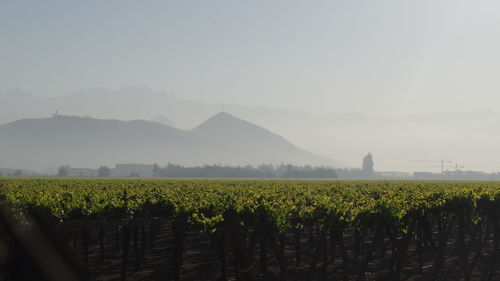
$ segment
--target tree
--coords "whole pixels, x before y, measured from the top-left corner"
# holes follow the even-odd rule
[[[23,173],[22,170],[18,169],[12,174],[14,177],[18,177],[22,176]]]
[[[59,177],[67,177],[69,173],[69,169],[68,166],[61,166],[58,171],[57,177],[58,176]]]
[[[368,177],[373,176],[373,168],[374,164],[373,159],[373,155],[370,153],[368,153],[363,159],[362,169],[363,171],[364,176]]]
[[[109,177],[111,176],[111,172],[109,168],[106,166],[101,166],[98,170],[98,177]]]

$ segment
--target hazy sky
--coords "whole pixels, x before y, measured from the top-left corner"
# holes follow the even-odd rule
[[[180,98],[253,105],[303,109],[317,113],[361,112],[377,115],[384,115],[459,110],[495,109],[500,101],[500,80],[498,76],[500,64],[500,1],[401,1],[289,1],[152,1],[99,0],[91,1],[12,1],[0,3],[0,92],[21,88],[46,96],[65,95],[83,88],[104,87],[114,89],[130,85],[142,85],[167,92]]]

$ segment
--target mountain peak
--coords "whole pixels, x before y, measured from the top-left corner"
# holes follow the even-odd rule
[[[218,113],[213,116],[224,116],[233,117],[237,118],[235,116],[225,111],[222,111]]]
[[[214,143],[247,150],[256,154],[263,154],[274,157],[282,162],[307,163],[327,163],[329,160],[322,158],[300,149],[284,138],[264,128],[235,116],[226,112],[219,112],[189,132],[194,136]]]
[[[226,112],[220,112],[212,116],[191,131],[196,134],[200,132],[203,136],[207,132],[211,132],[216,134],[223,133],[230,133],[242,135],[246,135],[257,131],[261,133],[266,133],[273,134],[265,129],[259,126],[242,119],[231,114]]]
[[[212,142],[233,146],[242,147],[246,149],[257,150],[261,151],[266,150],[295,149],[295,146],[280,136],[275,134],[264,128],[235,116],[226,112],[219,112],[202,123],[192,130],[190,133],[196,136]]]
[[[227,112],[223,111],[214,115],[207,120],[207,121],[213,119],[235,119],[243,121],[247,122],[246,121]]]

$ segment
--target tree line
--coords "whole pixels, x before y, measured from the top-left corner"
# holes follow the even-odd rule
[[[156,164],[153,167],[153,175],[156,177],[191,178],[337,178],[338,176],[336,172],[332,167],[322,166],[318,167],[306,166],[287,165],[283,164],[275,166],[276,165],[260,165],[256,167],[248,165],[246,166],[234,166],[210,165],[191,167],[187,167],[180,165],[170,163],[163,167]]]

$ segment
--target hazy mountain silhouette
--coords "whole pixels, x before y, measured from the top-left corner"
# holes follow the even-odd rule
[[[375,166],[377,170],[405,170],[409,171],[432,170],[409,160],[414,159],[438,160],[442,158],[447,158],[465,165],[468,169],[492,171],[498,171],[500,166],[500,150],[497,149],[500,136],[497,124],[500,119],[500,112],[492,111],[450,112],[397,116],[375,116],[359,113],[320,115],[297,110],[273,108],[262,106],[246,106],[179,99],[172,95],[142,87],[127,87],[116,90],[95,88],[60,97],[40,97],[21,90],[15,90],[0,94],[0,124],[24,118],[45,118],[57,110],[64,114],[87,116],[104,119],[132,120],[136,119],[147,120],[163,115],[174,122],[177,128],[192,129],[223,109],[253,123],[261,125],[304,149],[334,158],[336,166],[360,167],[362,157],[369,151],[375,155]]]
[[[282,162],[296,164],[331,164],[328,159],[313,155],[298,149],[284,139],[250,123],[232,117],[248,128],[225,127],[229,130],[235,130],[235,134],[244,134],[246,138],[252,138],[252,134],[256,134],[255,140],[263,146],[266,142],[272,145],[277,152],[271,153],[256,146],[252,147],[246,142],[238,143],[235,137],[230,142],[218,143],[216,139],[202,138],[192,132],[187,132],[154,122],[137,120],[131,121],[107,120],[55,115],[51,118],[19,120],[0,126],[0,166],[11,167],[22,167],[39,170],[64,164],[82,167],[97,167],[101,165],[113,165],[117,163],[157,163],[164,164],[168,162],[186,165],[200,165],[217,163],[231,165],[239,165],[269,163],[278,164]],[[277,140],[264,140],[266,135]],[[283,150],[280,145],[286,146]]]
[[[211,117],[206,121],[190,131],[192,135],[211,142],[258,152],[263,152],[267,155],[272,155],[278,159],[283,159],[283,162],[288,162],[294,159],[299,159],[306,163],[325,163],[329,162],[328,159],[317,156],[298,148],[281,136],[277,135],[266,129],[244,120],[225,112],[221,112]]]
[[[266,149],[271,150],[278,149],[283,151],[296,149],[296,147],[282,137],[252,123],[251,123],[225,112],[221,112],[211,117],[206,121],[190,131],[194,135],[210,141],[222,144],[253,149]]]
[[[167,117],[163,115],[160,115],[156,117],[150,120],[150,121],[158,123],[171,127],[175,128],[176,126],[174,122]]]

